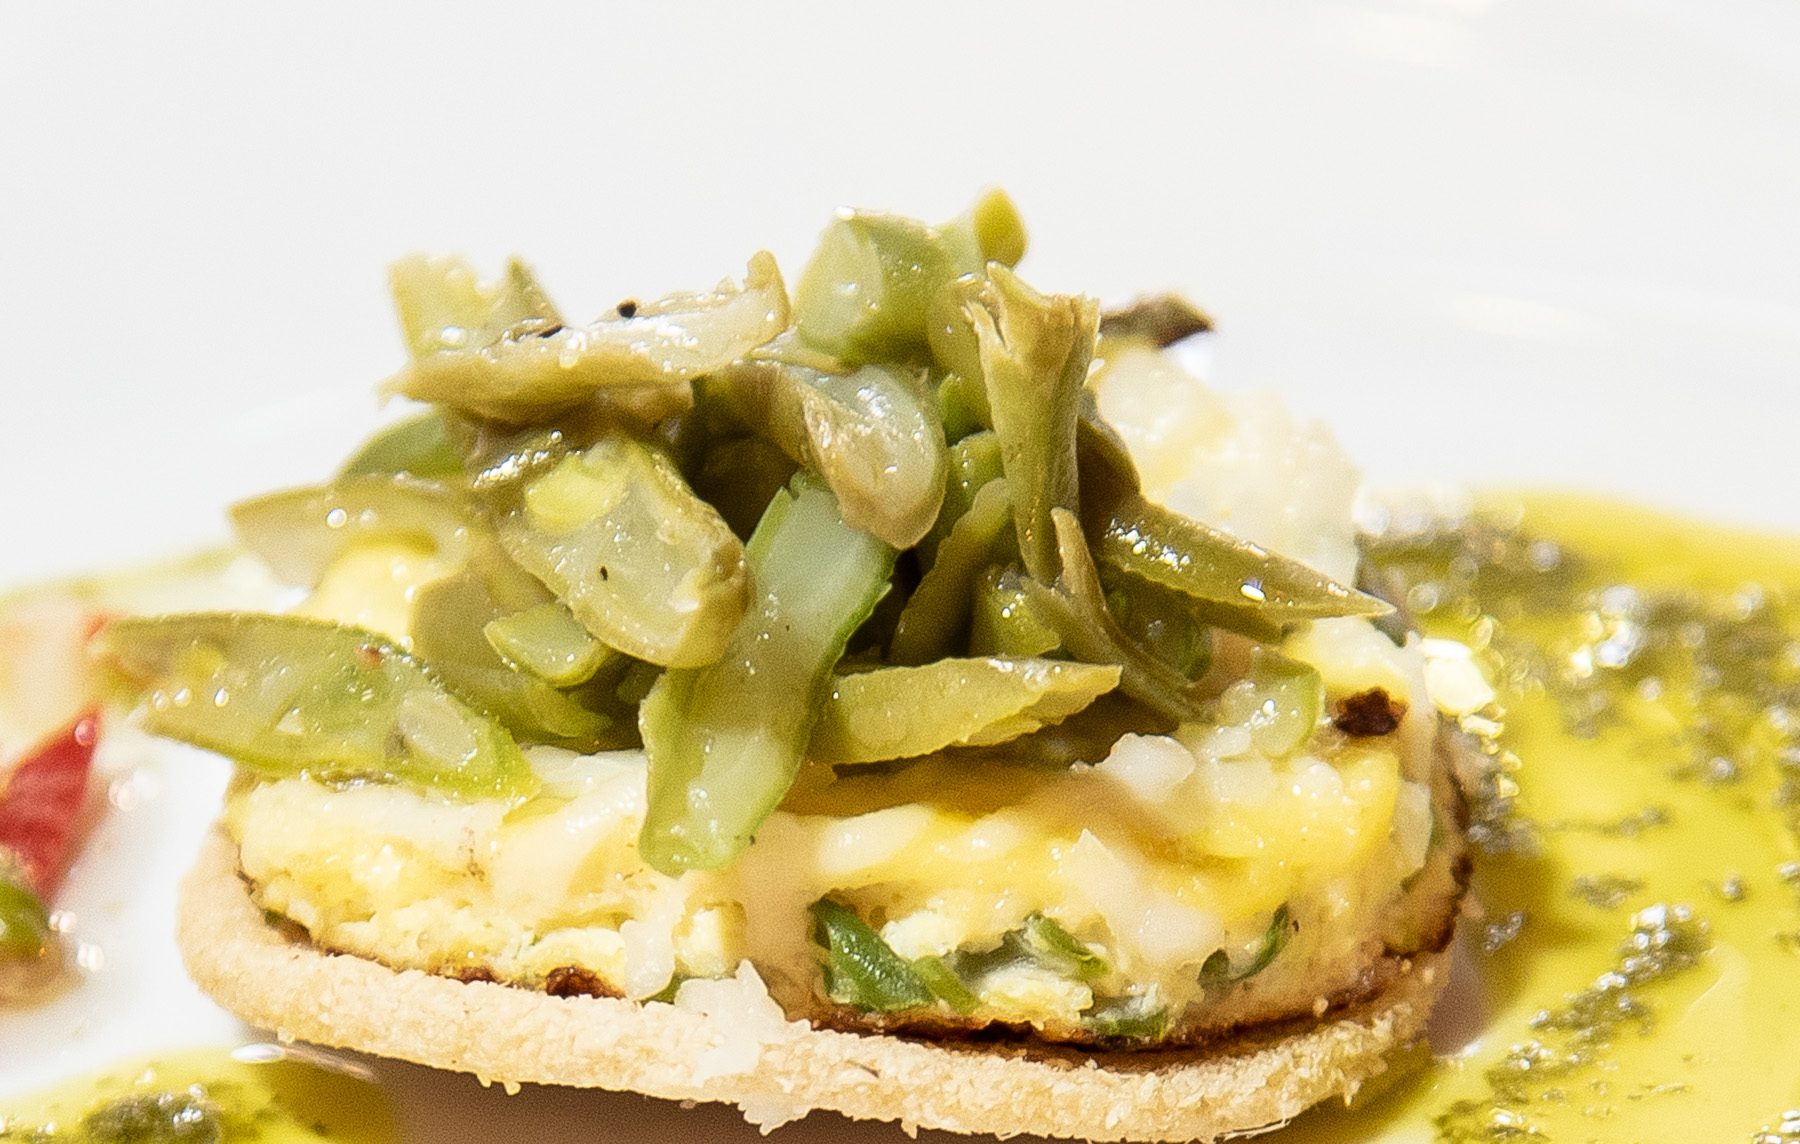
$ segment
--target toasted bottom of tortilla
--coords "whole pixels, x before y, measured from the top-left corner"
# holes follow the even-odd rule
[[[476,1074],[486,1080],[626,1090],[668,1099],[735,1103],[756,1123],[777,1123],[814,1109],[965,1133],[1034,1134],[1108,1141],[1206,1140],[1281,1123],[1321,1100],[1347,1095],[1385,1068],[1389,1054],[1417,1039],[1448,974],[1447,953],[1415,958],[1380,996],[1283,1035],[1270,1030],[1204,1050],[1097,1053],[986,1043],[945,1043],[784,1025],[776,1035],[745,1042],[743,1023],[668,1004],[593,997],[559,997],[491,982],[465,982],[320,950],[265,921],[238,872],[235,844],[215,829],[183,887],[178,936],[188,970],[202,989],[243,1020],[289,1038]]]

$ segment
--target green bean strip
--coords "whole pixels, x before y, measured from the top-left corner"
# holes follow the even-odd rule
[[[899,550],[911,547],[931,528],[944,497],[946,457],[943,430],[934,404],[920,382],[886,366],[869,365],[843,375],[775,359],[759,358],[728,367],[709,379],[709,395],[715,392],[747,426],[776,445],[793,460],[819,475],[837,498],[845,519]]]
[[[1002,266],[992,266],[986,279],[961,280],[951,288],[961,296],[963,318],[973,327],[1005,474],[1015,494],[1015,526],[1025,570],[1043,583],[1054,582],[1059,572],[1056,540],[1050,514],[1053,510],[1078,508],[1077,424],[1098,321],[1097,308],[1090,299],[1038,294]]]
[[[1131,577],[1116,573],[1103,566],[1100,570],[1108,611],[1131,640],[1169,664],[1189,680],[1199,680],[1209,669],[1213,656],[1213,632],[1207,617],[1190,598]],[[1279,639],[1278,628],[1271,635]]]
[[[501,493],[498,533],[512,559],[551,589],[591,633],[610,646],[648,662],[677,667],[699,666],[719,658],[747,605],[749,588],[741,543],[712,506],[695,495],[660,448],[615,431],[527,481],[517,497]]]
[[[508,732],[452,695],[432,672],[382,638],[358,629],[296,617],[246,614],[194,614],[114,621],[102,633],[102,646],[126,675],[148,689],[147,722],[151,731],[219,752],[268,778],[308,776],[323,780],[366,779],[412,783],[459,798],[522,798],[536,790],[535,778]]]
[[[1007,482],[1001,477],[982,486],[969,509],[956,522],[900,614],[888,653],[889,662],[904,665],[922,664],[945,657],[966,646],[979,578],[987,567],[1010,559],[1012,506]]]
[[[464,477],[462,458],[450,441],[443,412],[435,408],[387,426],[370,437],[339,470],[338,479],[375,475],[408,475],[421,479],[459,481]]]
[[[910,964],[913,971],[929,990],[958,1014],[966,1016],[972,1014],[980,1005],[979,999],[955,972],[944,958],[936,956],[926,956],[913,960]]]
[[[1170,511],[1135,493],[1113,503],[1092,542],[1095,558],[1106,565],[1220,609],[1278,626],[1297,621],[1338,616],[1382,616],[1393,609],[1377,598],[1339,584],[1303,564]]]
[[[1060,648],[1061,639],[1039,614],[1016,571],[992,566],[983,572],[976,591],[969,643],[971,655],[1020,658],[1046,656]]]
[[[1137,1042],[1161,1040],[1167,1034],[1170,1024],[1170,1015],[1166,1006],[1160,1006],[1144,998],[1130,997],[1097,1003],[1082,1019],[1085,1026],[1103,1039]]]
[[[1097,981],[1107,976],[1110,971],[1108,964],[1085,943],[1076,938],[1054,920],[1041,913],[1034,913],[1027,918],[1021,932],[1024,944],[1042,964],[1075,979],[1090,982]]]
[[[990,260],[1009,265],[1023,255],[1026,238],[1016,210],[1005,195],[996,191],[984,197],[967,215],[937,228],[901,216],[865,211],[842,211],[822,235],[818,249],[800,276],[795,293],[795,326],[803,341],[852,363],[915,358],[927,348],[927,321],[938,290],[960,275],[979,272]]]
[[[1071,716],[1119,685],[1119,668],[1036,659],[984,659],[941,659],[920,667],[890,667],[840,676],[835,682],[807,751],[811,758],[837,766],[922,756],[951,747],[990,746],[1031,733]]]
[[[739,853],[792,784],[830,684],[830,674],[849,638],[887,590],[895,553],[881,542],[845,522],[830,491],[803,477],[773,501],[746,548],[757,599],[731,634],[723,656],[704,668],[666,671],[640,707],[640,728],[649,761],[648,807],[639,845],[646,862],[665,873],[721,867]]]
[[[823,951],[827,994],[835,1001],[867,1011],[884,1012],[932,1006],[936,995],[911,965],[894,952],[876,931],[850,909],[829,899],[821,899],[812,907],[815,940]]]
[[[981,431],[991,429],[991,414],[985,390],[979,375],[969,377],[953,372],[946,375],[937,385],[937,402],[947,441],[954,443]]]
[[[1138,299],[1124,308],[1105,312],[1101,318],[1100,335],[1110,341],[1131,341],[1144,342],[1161,350],[1197,334],[1212,331],[1213,324],[1209,316],[1179,295],[1164,293]]]
[[[400,541],[431,549],[450,563],[465,559],[481,526],[466,497],[448,486],[401,475],[372,474],[346,477],[328,485],[300,488],[261,496],[233,506],[229,513],[240,543],[260,557],[283,582],[309,587],[317,587],[327,567],[352,545],[375,540]]]
[[[1121,690],[1166,717],[1182,723],[1204,717],[1204,700],[1194,684],[1172,667],[1131,640],[1108,612],[1099,578],[1079,525],[1072,512],[1059,508],[1052,510],[1052,525],[1063,575],[1055,587],[1030,578],[1023,583],[1028,595],[1045,623],[1055,630],[1070,653],[1085,663],[1118,663],[1122,668]]]
[[[1275,909],[1268,926],[1249,962],[1240,967],[1234,967],[1228,953],[1222,949],[1213,951],[1204,962],[1200,974],[1200,981],[1207,990],[1214,991],[1256,975],[1269,966],[1275,958],[1286,946],[1294,930],[1288,907],[1285,903]]]
[[[969,509],[981,487],[1003,475],[999,439],[990,431],[981,431],[964,438],[948,448],[945,493],[937,519],[931,529],[919,543],[920,555],[926,568],[935,561],[937,549],[954,525]]]
[[[514,330],[543,330],[561,323],[561,317],[527,265],[517,258],[509,260],[504,277],[496,283],[482,283],[473,267],[462,258],[415,255],[396,261],[390,268],[390,290],[409,353],[418,358],[442,351],[458,351],[498,341]]]
[[[593,637],[558,600],[549,601],[499,615],[482,626],[482,634],[489,646],[509,665],[559,687],[572,687],[587,682],[607,663],[620,655]]]
[[[765,252],[752,257],[742,287],[726,283],[710,293],[672,295],[581,326],[565,325],[551,316],[535,316],[501,327],[500,322],[528,307],[497,305],[493,319],[478,327],[447,326],[434,337],[408,337],[414,353],[410,363],[384,385],[386,390],[510,424],[532,423],[593,398],[603,391],[668,386],[714,372],[787,329],[789,312],[785,287],[773,258]],[[404,322],[410,301],[397,275],[394,289]]]
[[[456,693],[496,719],[520,739],[590,752],[605,746],[621,746],[636,738],[627,711],[615,712],[613,717],[591,710],[542,679],[508,664],[483,635],[483,627],[508,615],[485,577],[475,571],[464,571],[426,585],[416,596],[412,627],[413,649]],[[562,611],[559,604],[542,605]]]

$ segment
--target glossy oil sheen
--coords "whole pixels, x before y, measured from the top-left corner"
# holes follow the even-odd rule
[[[43,1091],[7,1101],[0,1113],[0,1140],[41,1141],[45,1144],[131,1141],[135,1144],[160,1144],[164,1141],[226,1141],[241,1144],[398,1144],[396,1121],[385,1096],[375,1085],[340,1071],[285,1056],[278,1050],[233,1053],[222,1048],[162,1053],[145,1060],[126,1061],[60,1083]],[[187,1118],[152,1129],[141,1121],[134,1130],[123,1130],[107,1112],[129,1102],[142,1109],[160,1097],[165,1097],[165,1108],[190,1110]],[[238,1057],[265,1055],[276,1059],[243,1060]]]
[[[1800,692],[1800,542],[1736,532],[1600,501],[1538,496],[1487,505],[1484,513],[1518,522],[1518,532],[1554,541],[1564,567],[1578,565],[1570,592],[1542,591],[1527,580],[1508,592],[1474,593],[1485,615],[1508,613],[1482,660],[1501,667],[1499,752],[1516,755],[1517,811],[1536,824],[1539,850],[1480,858],[1473,896],[1484,916],[1462,929],[1479,981],[1477,1031],[1455,1055],[1435,1059],[1421,1049],[1366,1088],[1353,1109],[1316,1109],[1269,1141],[1404,1141],[1790,1141],[1777,1127],[1800,1102],[1800,883],[1794,776],[1800,765],[1792,719],[1779,709]],[[1681,591],[1690,604],[1740,616],[1715,630],[1736,639],[1758,624],[1773,652],[1758,688],[1778,703],[1742,702],[1743,679],[1682,678],[1682,669],[1663,673],[1662,688],[1598,683],[1616,702],[1596,729],[1570,721],[1566,687],[1542,684],[1607,632],[1601,598],[1586,593],[1629,584],[1644,594]],[[1657,904],[1687,907],[1706,928],[1711,948],[1690,968],[1659,974],[1631,993],[1640,1007],[1588,1053],[1592,1063],[1518,1084],[1511,1100],[1499,1099],[1491,1071],[1534,1040],[1563,1045],[1539,1015],[1567,1012],[1570,999],[1616,969],[1635,914]],[[1734,760],[1736,773],[1696,771],[1692,731],[1704,717],[1718,722],[1720,757]],[[1480,619],[1441,605],[1419,616],[1429,633],[1455,638],[1479,637]],[[1523,670],[1516,648],[1536,646],[1547,656],[1536,670]],[[1570,607],[1572,595],[1596,607]]]

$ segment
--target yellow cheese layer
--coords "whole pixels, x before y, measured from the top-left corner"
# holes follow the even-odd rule
[[[1299,931],[1270,974],[1293,973],[1350,956],[1423,861],[1432,826],[1425,782],[1436,727],[1419,659],[1360,622],[1319,623],[1287,648],[1319,666],[1331,697],[1380,685],[1410,707],[1399,732],[1376,739],[1348,740],[1324,721],[1303,748],[1282,759],[1259,753],[1246,726],[1190,725],[1175,737],[1127,736],[1101,764],[1049,771],[1018,765],[929,759],[890,773],[799,786],[732,869],[667,877],[648,868],[635,852],[644,804],[644,762],[637,751],[585,757],[545,748],[532,753],[545,793],[512,811],[498,803],[455,803],[403,787],[372,785],[333,788],[302,779],[243,785],[230,798],[227,817],[262,905],[305,926],[322,945],[451,974],[478,970],[536,985],[562,967],[581,967],[628,997],[656,996],[680,978],[725,976],[746,956],[773,982],[809,989],[817,974],[809,907],[828,894],[854,907],[905,958],[991,948],[1032,914],[1048,915],[1103,956],[1121,983],[1178,1008],[1201,997],[1199,966],[1221,948],[1240,961],[1259,944],[1283,904]],[[1020,970],[982,983],[983,1004],[1016,1019],[1075,1022],[1095,998],[1089,986]]]

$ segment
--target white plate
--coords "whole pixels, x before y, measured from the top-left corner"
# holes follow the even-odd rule
[[[1800,9],[1782,0],[1716,5],[1421,0],[1411,3],[1018,7],[915,3],[902,10],[573,5],[479,17],[420,4],[373,11],[14,7],[0,21],[0,339],[5,348],[2,583],[176,552],[223,536],[219,508],[236,496],[318,477],[377,420],[372,385],[400,361],[381,277],[386,261],[410,248],[460,249],[490,264],[518,249],[575,312],[735,274],[758,246],[772,248],[792,275],[833,205],[848,202],[949,217],[989,183],[1010,189],[1034,230],[1033,280],[1118,300],[1140,289],[1180,288],[1210,308],[1220,325],[1213,381],[1225,387],[1271,387],[1330,423],[1377,483],[1465,482],[1585,487],[1737,521],[1800,528],[1793,443],[1800,395]],[[180,766],[157,774],[158,795],[104,823],[70,897],[98,957],[83,987],[48,1009],[0,1016],[0,1095],[143,1048],[231,1039],[237,1029],[184,983],[167,936],[172,882],[216,800],[217,773]],[[389,1069],[416,1139],[623,1138],[649,1132],[738,1135],[733,1114],[592,1094],[532,1093],[508,1101],[461,1078]],[[796,1137],[837,1135],[840,1125],[820,1116]]]

